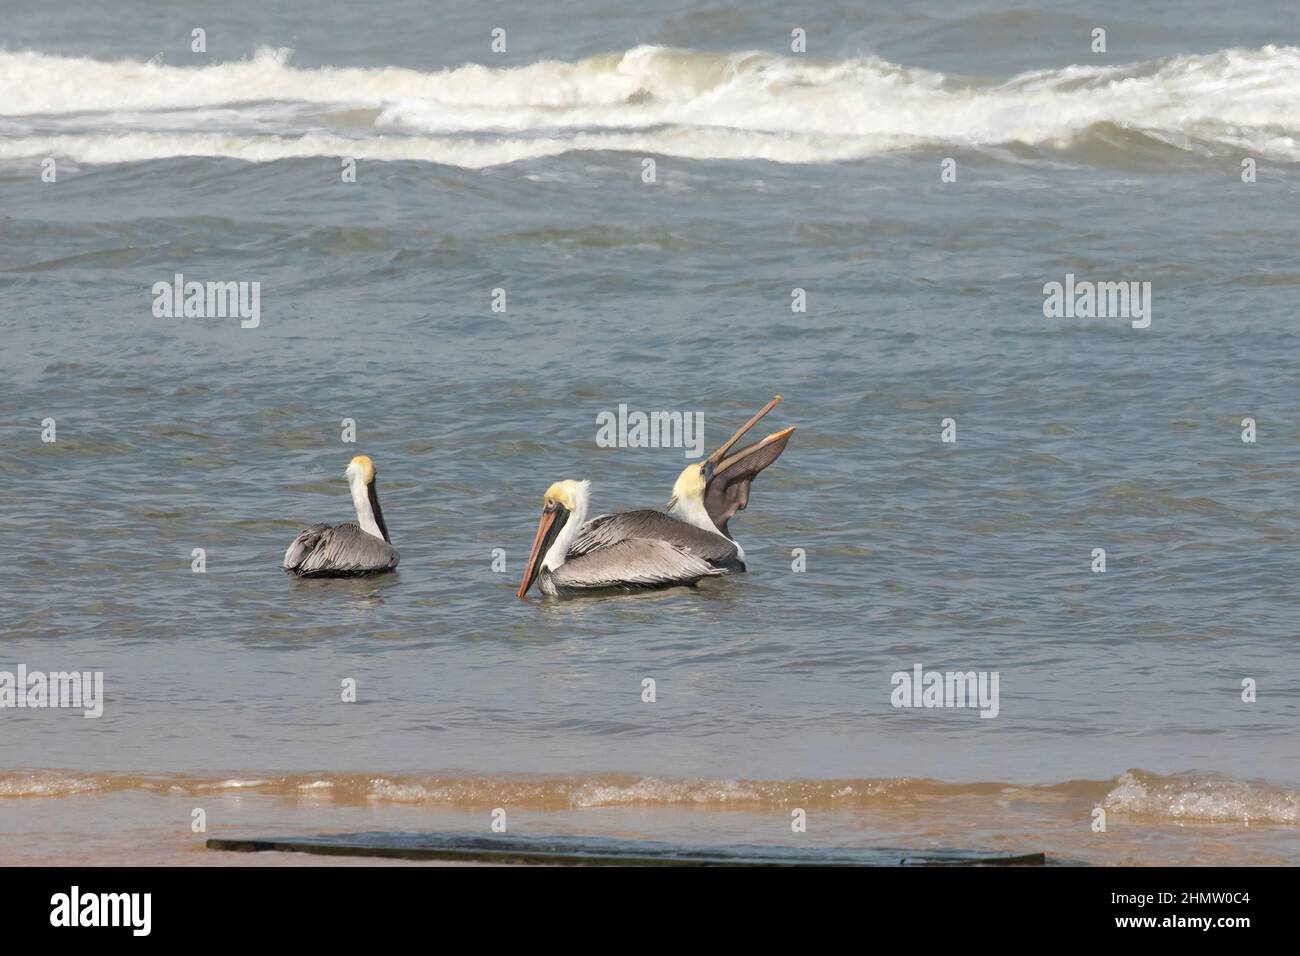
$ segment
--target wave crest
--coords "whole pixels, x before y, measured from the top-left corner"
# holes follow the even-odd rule
[[[1077,151],[1086,162],[1088,145],[1139,152],[1154,143],[1198,157],[1246,152],[1279,161],[1300,162],[1300,47],[1276,46],[1180,56],[1123,66],[1076,66],[1027,72],[998,83],[909,68],[876,58],[823,61],[758,52],[718,53],[643,46],[569,63],[549,60],[522,67],[497,68],[474,64],[430,73],[403,67],[302,69],[294,67],[289,49],[263,49],[248,60],[192,68],[128,60],[109,62],[28,52],[0,52],[0,161],[59,154],[86,163],[131,162],[177,156],[221,156],[253,161],[342,154],[377,160],[417,160],[478,168],[579,150],[618,150],[705,159],[763,159],[791,163],[841,162],[924,145],[993,150],[1014,146]]]
[[[1092,807],[1101,804],[1108,812],[1160,822],[1219,822],[1300,825],[1300,790],[1214,774],[1159,775],[1132,769],[1109,781],[1077,780],[1040,785],[994,782],[950,783],[918,778],[856,778],[777,780],[678,778],[616,773],[566,776],[445,774],[381,775],[354,773],[245,774],[216,776],[103,774],[34,770],[0,772],[0,798],[49,798],[132,791],[193,794],[234,793],[328,801],[342,805],[423,804],[475,809],[507,805],[545,810],[627,806],[765,810],[801,807],[807,809],[942,814],[945,807],[975,810],[986,803],[1047,802],[1078,806],[1074,814],[1085,818]]]
[[[1300,791],[1213,774],[1164,777],[1132,770],[1121,775],[1102,805],[1106,810],[1132,816],[1157,818],[1165,820],[1300,825]]]

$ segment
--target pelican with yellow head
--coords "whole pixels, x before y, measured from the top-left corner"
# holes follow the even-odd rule
[[[624,535],[597,544],[580,542],[584,532],[590,494],[590,481],[563,480],[551,484],[543,498],[542,513],[517,596],[522,599],[535,582],[544,595],[566,597],[586,592],[641,590],[694,584],[703,578],[724,573],[687,549],[661,539]]]
[[[792,425],[732,453],[733,446],[780,402],[781,396],[777,395],[705,460],[686,466],[675,483],[667,507],[671,515],[695,527],[720,534],[735,545],[737,558],[743,571],[744,552],[729,532],[728,523],[735,513],[746,508],[753,479],[781,455],[795,429]]]
[[[333,526],[326,523],[313,524],[296,537],[285,553],[282,567],[286,572],[301,577],[339,577],[375,574],[393,570],[399,562],[399,553],[392,545],[380,505],[376,487],[376,472],[373,462],[367,455],[353,457],[345,471],[358,520]]]

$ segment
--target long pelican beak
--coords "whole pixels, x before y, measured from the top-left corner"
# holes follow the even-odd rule
[[[569,516],[569,511],[557,502],[549,502],[544,508],[525,570],[524,577],[517,593],[518,598],[523,599],[538,576],[547,553],[567,521]]]
[[[724,460],[716,466],[715,472],[723,472],[735,465],[750,458],[768,447],[780,442],[781,447],[769,453],[770,457],[754,470],[754,474],[771,464],[784,448],[784,443],[795,430],[797,426],[791,426],[767,436],[760,441],[744,448]]]
[[[750,486],[754,478],[782,454],[794,430],[794,426],[783,429],[728,455],[734,445],[764,416],[782,400],[778,394],[722,446],[701,464],[701,474],[705,483],[703,505],[716,529],[729,537],[728,522],[735,513],[747,506]]]
[[[705,460],[704,465],[708,471],[721,470],[721,464],[727,453],[747,432],[774,408],[780,403],[782,397],[778,394],[750,419],[721,446]],[[712,470],[706,467],[711,464]]]

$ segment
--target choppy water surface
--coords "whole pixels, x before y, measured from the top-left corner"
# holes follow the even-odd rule
[[[237,4],[208,24],[161,16],[149,4],[80,5],[77,31],[35,7],[7,14],[0,30],[0,566],[4,568],[0,669],[103,670],[106,713],[0,711],[0,820],[16,846],[70,808],[122,800],[127,818],[169,795],[183,818],[194,787],[271,780],[224,819],[292,823],[305,785],[331,791],[320,826],[388,828],[462,811],[470,821],[511,797],[543,825],[581,833],[598,808],[624,807],[615,833],[719,842],[810,802],[838,822],[831,840],[1049,846],[1071,860],[1294,861],[1297,799],[1298,368],[1300,56],[1288,4],[1250,4],[1250,16],[1199,3],[1165,14],[1103,4],[1093,15],[990,4],[822,9],[793,24],[780,4],[618,11],[585,1],[558,15],[525,5],[434,15],[413,2],[366,21],[351,5]],[[686,459],[681,449],[597,448],[596,415],[618,407],[701,412],[710,449],[775,392],[786,396],[768,423],[799,428],[732,528],[749,556],[750,574],[683,591],[561,603],[514,599],[543,491],[553,479],[590,478],[595,511],[662,504]],[[371,454],[401,569],[380,580],[300,582],[277,570],[287,542],[309,522],[352,518],[343,468],[354,453]],[[1000,713],[892,708],[890,674],[924,667],[1000,672]],[[1152,322],[1043,318],[1043,284],[1078,278],[1152,283]],[[154,318],[152,285],[185,278],[261,282],[261,321]],[[1120,821],[1120,850],[1065,836],[1100,804]],[[928,808],[922,819],[869,797],[873,786]],[[791,27],[809,30],[809,55],[788,53]],[[207,27],[209,55],[189,53],[191,27]],[[1091,26],[1108,27],[1107,55],[1089,52]],[[496,25],[508,29],[507,54],[487,49]],[[357,159],[357,182],[341,182],[340,156]],[[341,419],[357,421],[358,444],[340,442]],[[339,702],[342,679],[356,679],[359,702]],[[1093,548],[1106,548],[1107,573],[1090,573]],[[191,549],[206,549],[207,573],[191,573]],[[43,418],[57,419],[57,443],[41,443]],[[940,442],[942,419],[956,420],[957,443]],[[1258,441],[1241,442],[1242,418],[1256,419]],[[956,159],[957,182],[939,181],[943,159]],[[506,289],[507,312],[490,311],[492,289]],[[807,313],[791,312],[793,288],[806,289]]]

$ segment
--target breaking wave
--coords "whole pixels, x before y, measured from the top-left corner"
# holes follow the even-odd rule
[[[1120,776],[1102,804],[1109,811],[1132,816],[1183,821],[1300,825],[1300,791],[1292,790],[1219,775],[1209,775],[1164,777],[1130,770]]]
[[[1227,50],[1120,66],[1068,66],[992,81],[909,68],[875,58],[823,61],[755,52],[725,54],[642,46],[571,63],[547,61],[513,69],[471,65],[431,73],[400,67],[298,69],[291,64],[291,51],[264,49],[248,60],[192,68],[129,60],[110,62],[29,52],[0,52],[0,162],[60,156],[84,163],[122,163],[183,156],[226,157],[255,162],[310,156],[347,156],[371,160],[412,160],[479,168],[578,151],[611,150],[699,159],[763,159],[785,163],[844,162],[923,146],[992,151],[1062,150],[1085,162],[1100,151],[1146,155],[1163,151],[1208,157],[1249,155],[1292,163],[1300,160],[1300,48],[1287,46]]]
[[[779,781],[672,778],[618,774],[562,776],[438,774],[432,775],[314,774],[218,776],[99,774],[46,770],[0,772],[0,799],[66,797],[132,791],[190,795],[234,793],[326,801],[341,805],[427,804],[472,809],[502,805],[547,810],[626,806],[758,810],[786,808],[942,813],[946,803],[971,808],[985,802],[1047,801],[1078,805],[1083,819],[1093,805],[1135,821],[1300,825],[1300,790],[1213,774],[1159,775],[1132,769],[1111,780],[1032,785],[993,782],[947,783],[917,778],[835,779]]]

